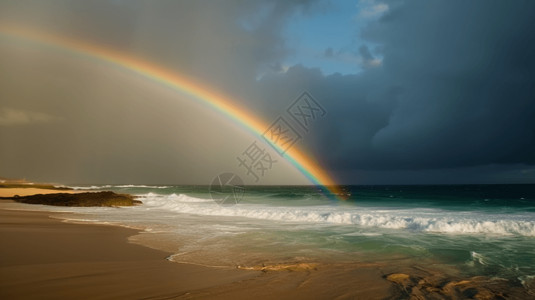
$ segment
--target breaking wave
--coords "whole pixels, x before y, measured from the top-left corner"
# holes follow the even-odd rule
[[[128,184],[130,185],[101,185],[81,186],[68,186],[71,188],[75,190],[96,190],[114,188],[144,188],[163,189],[170,188],[170,186],[162,186],[142,185],[134,185]]]
[[[352,207],[328,206],[280,206],[276,207],[258,204],[241,204],[234,206],[220,206],[209,199],[196,198],[182,194],[173,194],[164,196],[151,193],[143,195],[140,199],[148,209],[156,209],[198,215],[229,217],[240,217],[281,222],[292,222],[318,224],[330,224],[351,225],[389,229],[400,229],[414,231],[454,234],[479,234],[504,235],[535,236],[535,214],[531,213],[509,215],[472,212],[459,212],[445,211],[438,209],[376,209]]]

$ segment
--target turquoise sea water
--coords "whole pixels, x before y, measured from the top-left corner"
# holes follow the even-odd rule
[[[347,201],[335,201],[321,193],[317,187],[305,186],[245,186],[242,197],[237,205],[220,205],[210,198],[209,186],[179,186],[103,185],[74,187],[111,190],[138,195],[144,205],[128,208],[82,208],[73,210],[84,214],[85,220],[124,224],[147,229],[141,239],[166,243],[166,249],[173,252],[172,260],[213,265],[249,265],[290,261],[360,262],[365,261],[412,260],[454,267],[469,276],[481,275],[506,278],[520,283],[535,275],[535,185],[466,185],[414,186],[342,186]]]

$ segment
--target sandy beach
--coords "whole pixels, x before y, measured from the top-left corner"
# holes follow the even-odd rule
[[[382,299],[391,295],[393,285],[381,277],[382,271],[372,264],[348,273],[346,268],[323,268],[319,270],[247,270],[216,268],[170,262],[166,258],[169,253],[129,243],[127,237],[137,234],[137,230],[114,226],[65,223],[54,217],[55,213],[23,210],[12,210],[14,202],[0,199],[0,299],[75,299],[81,297],[95,299],[191,299],[249,299],[253,294],[256,299],[331,299],[335,297],[350,298],[361,296],[370,299]]]
[[[31,188],[0,188],[0,197],[12,197],[16,195],[21,196],[26,196],[38,194],[45,194],[66,193],[79,193],[84,191],[70,190],[59,190],[51,189],[33,188],[29,187]]]
[[[5,210],[0,208],[0,287],[0,299],[76,299],[81,297],[95,299],[130,299],[151,298],[164,299],[186,296],[189,292],[248,279],[257,276],[258,272],[216,269],[199,266],[173,263],[166,260],[167,253],[128,243],[127,237],[136,233],[136,230],[112,226],[68,224],[49,217],[50,213],[42,212]]]

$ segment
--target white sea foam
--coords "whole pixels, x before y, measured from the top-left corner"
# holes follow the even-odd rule
[[[159,207],[164,209],[168,209],[176,211],[174,208],[174,204],[187,203],[206,202],[213,203],[213,200],[193,197],[182,194],[178,195],[174,193],[170,195],[163,196],[153,193],[149,193],[140,196],[144,197],[141,199],[144,203],[149,205]]]
[[[523,286],[527,289],[530,290],[534,288],[535,288],[535,275],[524,275],[526,276],[521,276],[518,278]]]
[[[111,185],[102,185],[100,186],[94,185],[90,186],[68,186],[71,188],[75,190],[91,190],[102,189],[114,187]]]
[[[135,185],[130,184],[126,185],[101,185],[81,186],[68,186],[71,188],[77,190],[96,190],[100,189],[119,188],[144,188],[165,189],[171,187],[169,186],[162,186],[142,185]]]
[[[487,258],[483,255],[477,252],[473,251],[471,251],[470,254],[473,262],[476,261],[480,264],[483,265],[487,265]]]
[[[148,188],[163,189],[171,187],[169,186],[161,186],[143,185],[133,185],[129,184],[131,185],[116,185],[112,187],[125,188]]]
[[[517,215],[508,215],[488,214],[472,212],[464,213],[430,209],[378,210],[366,208],[331,206],[276,207],[257,204],[241,204],[234,206],[220,206],[211,200],[192,197],[182,194],[174,194],[165,196],[149,193],[140,198],[148,209],[155,209],[204,216],[240,217],[281,222],[294,222],[301,223],[355,225],[365,227],[370,227],[390,229],[402,229],[416,231],[456,234],[480,234],[503,235],[535,236],[535,214]]]

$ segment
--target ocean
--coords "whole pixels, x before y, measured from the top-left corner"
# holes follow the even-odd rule
[[[174,261],[222,267],[251,266],[298,262],[344,263],[381,261],[395,263],[403,261],[454,269],[466,276],[485,276],[507,279],[521,284],[535,277],[535,185],[436,185],[414,186],[341,186],[346,200],[336,200],[323,194],[320,188],[312,186],[245,186],[239,193],[239,202],[223,204],[213,200],[208,186],[130,185],[72,186],[76,189],[100,189],[137,195],[144,204],[133,207],[111,208],[53,208],[57,211],[77,212],[68,216],[70,221],[115,224],[142,229],[142,233],[129,239],[133,242],[174,253],[168,259]]]

